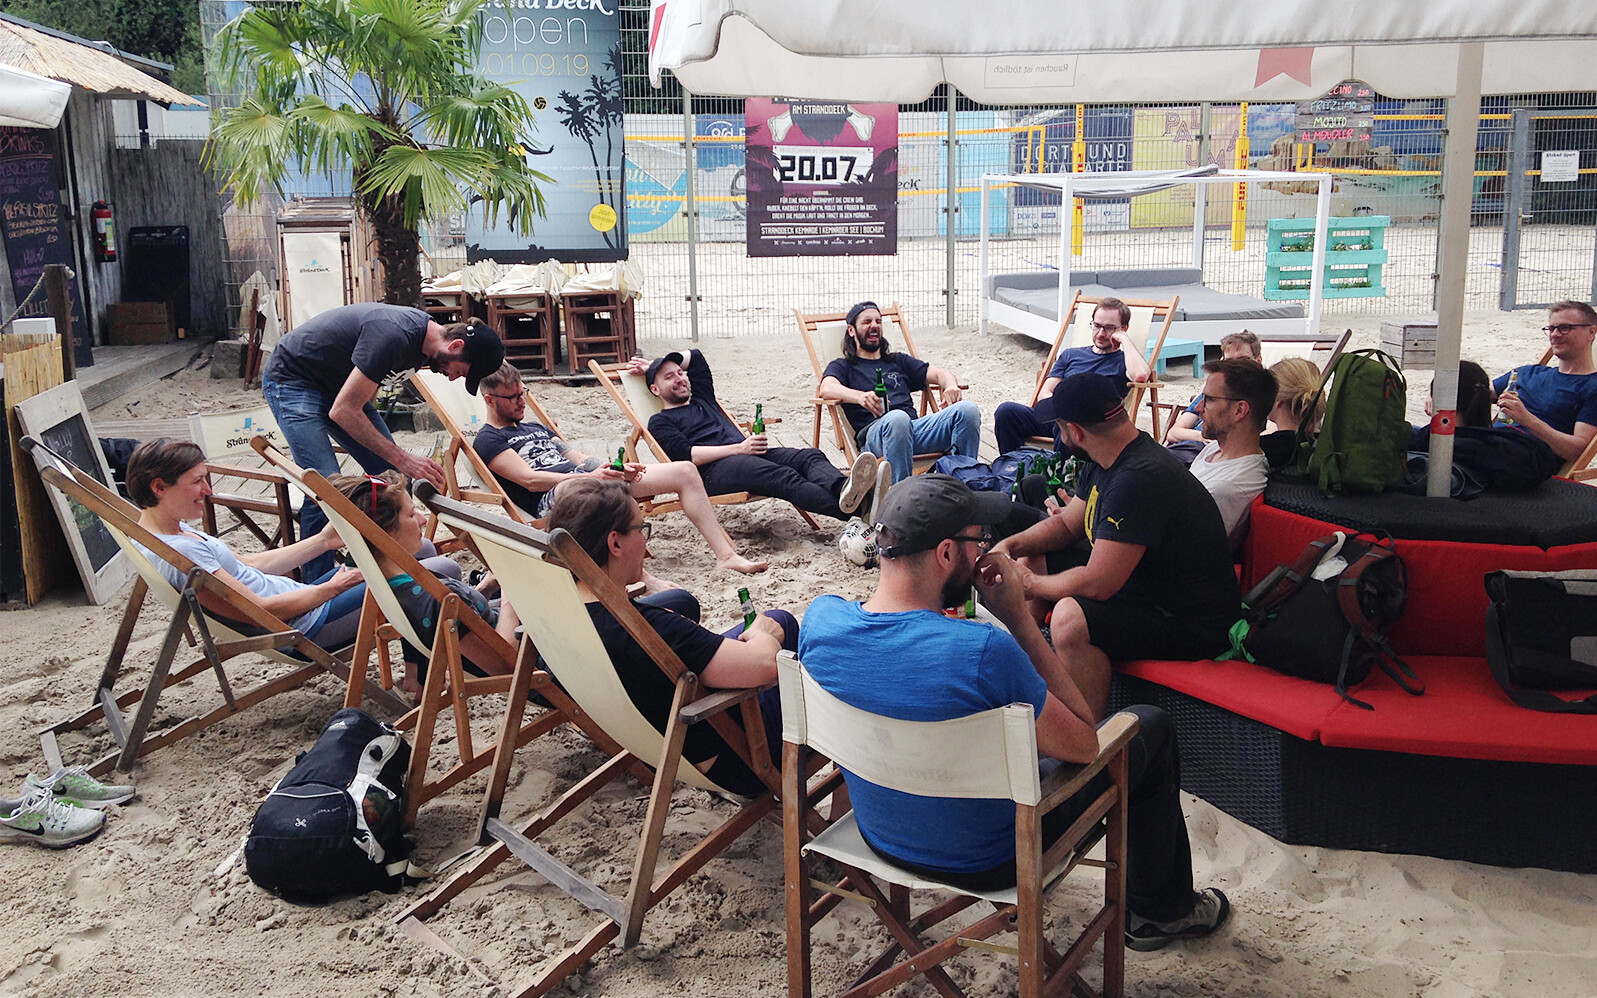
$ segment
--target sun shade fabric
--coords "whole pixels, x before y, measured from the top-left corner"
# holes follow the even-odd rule
[[[71,86],[13,66],[0,64],[0,125],[33,128],[55,128],[59,123],[71,93]]]

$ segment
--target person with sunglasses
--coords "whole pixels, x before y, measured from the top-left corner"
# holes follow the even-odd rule
[[[766,610],[746,630],[741,623],[720,635],[698,624],[699,604],[683,590],[672,590],[631,600],[642,616],[688,668],[712,689],[758,687],[776,679],[778,650],[796,651],[800,627],[792,614],[780,609]],[[596,565],[624,590],[641,583],[651,525],[623,482],[577,476],[555,487],[548,529],[566,529]],[[579,579],[578,589],[619,678],[636,708],[664,735],[676,689],[656,663],[606,607],[597,594]],[[682,756],[720,786],[735,793],[753,795],[765,792],[765,784],[749,769],[710,724],[689,725]],[[780,698],[775,686],[758,696],[772,761],[781,758]]]
[[[1009,500],[1000,493],[974,491],[950,475],[926,474],[892,485],[879,512],[880,577],[872,595],[862,603],[824,594],[809,605],[799,643],[799,657],[816,683],[847,704],[878,714],[910,721],[944,721],[1011,704],[1025,704],[1034,710],[1039,767],[1045,777],[1060,763],[1085,763],[1098,755],[1097,719],[1062,657],[1046,640],[1027,608],[1020,566],[1000,552],[989,551],[990,531],[1009,515]],[[1180,802],[1180,764],[1174,722],[1158,707],[1133,706],[1139,725],[1129,752],[1126,945],[1141,951],[1214,933],[1229,917],[1230,903],[1219,889],[1194,890],[1190,845]],[[1016,885],[1015,808],[1011,802],[912,795],[890,790],[845,771],[853,813],[868,847],[894,862],[971,890],[999,891]],[[1044,849],[1076,821],[1103,787],[1103,775],[1042,817]],[[973,587],[1002,626],[944,616],[944,607],[964,604]]]
[[[1079,374],[1097,374],[1117,379],[1125,386],[1132,381],[1148,381],[1151,368],[1139,351],[1130,347],[1127,332],[1131,315],[1130,308],[1117,298],[1107,296],[1094,308],[1091,325],[1093,338],[1090,344],[1061,350],[1043,383],[1038,396],[1039,402],[1052,396],[1063,379]],[[1065,448],[1051,420],[1037,416],[1031,407],[1019,402],[1004,402],[998,407],[994,416],[994,429],[999,452],[1006,453],[1024,446],[1030,437],[1053,435],[1057,452],[1063,453]]]
[[[749,575],[767,570],[769,562],[752,560],[742,556],[719,521],[697,467],[687,460],[658,464],[626,463],[622,471],[572,448],[548,427],[526,417],[526,397],[519,370],[507,361],[482,381],[488,423],[478,431],[472,446],[517,506],[539,519],[548,515],[553,503],[553,488],[574,475],[625,482],[636,499],[670,493],[677,495],[685,515],[711,547],[717,567]]]
[[[1555,365],[1529,364],[1502,375],[1493,382],[1502,419],[1544,441],[1562,461],[1577,459],[1597,433],[1597,367],[1594,363],[1593,344],[1597,334],[1597,311],[1589,304],[1577,301],[1561,301],[1550,306],[1549,325],[1542,328],[1548,335]],[[1509,380],[1513,374],[1518,374],[1514,391],[1508,391]]]

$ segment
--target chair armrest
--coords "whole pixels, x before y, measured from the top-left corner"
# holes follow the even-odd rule
[[[718,712],[727,710],[748,699],[776,686],[776,679],[762,686],[712,691],[689,704],[685,705],[679,712],[679,716],[684,723],[691,724],[697,723]]]
[[[826,399],[818,397],[813,397],[809,400],[809,404],[817,406],[823,406],[834,407],[842,404],[841,400],[830,399]]]
[[[1041,788],[1042,799],[1038,807],[1044,814],[1078,792],[1118,754],[1125,751],[1138,726],[1135,714],[1123,711],[1116,714],[1098,728],[1099,752],[1093,761],[1078,766],[1062,765],[1044,781]]]
[[[214,474],[271,483],[286,483],[287,479],[282,475],[274,471],[267,469],[248,468],[220,463],[207,462],[206,466],[208,474]]]

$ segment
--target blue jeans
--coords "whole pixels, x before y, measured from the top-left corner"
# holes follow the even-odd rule
[[[263,380],[262,390],[269,407],[282,432],[294,461],[301,467],[330,477],[340,472],[332,441],[336,440],[368,474],[380,474],[393,466],[358,442],[329,416],[333,398],[317,390]],[[300,509],[300,537],[310,537],[324,528],[327,521],[319,506],[307,497]],[[303,565],[302,577],[313,578],[324,574],[333,564],[333,556],[326,553]],[[374,427],[389,440],[394,439],[373,404],[367,402],[363,411]]]
[[[980,440],[980,410],[974,402],[963,400],[937,412],[914,418],[900,410],[893,410],[872,422],[866,429],[863,448],[890,462],[893,484],[913,474],[913,458],[916,453],[939,452],[944,451],[977,458]]]

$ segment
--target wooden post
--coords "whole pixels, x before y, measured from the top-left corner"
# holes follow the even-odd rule
[[[71,313],[67,269],[63,264],[45,265],[43,274],[47,293],[49,311],[55,322],[60,341],[62,356],[63,382],[76,379],[73,326]]]

